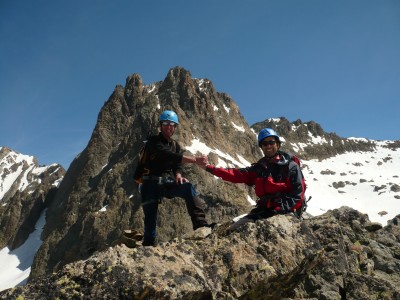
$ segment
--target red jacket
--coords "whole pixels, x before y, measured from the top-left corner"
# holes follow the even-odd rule
[[[244,183],[251,186],[255,186],[255,193],[261,199],[257,202],[257,206],[272,210],[278,213],[288,213],[299,209],[304,198],[305,186],[302,173],[298,164],[292,159],[290,155],[282,151],[278,151],[278,154],[273,162],[267,162],[267,158],[262,158],[257,162],[248,167],[239,169],[235,168],[217,168],[211,165],[207,166],[206,170],[214,175],[223,179],[223,180],[235,183]]]

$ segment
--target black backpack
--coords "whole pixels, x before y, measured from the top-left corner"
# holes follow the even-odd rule
[[[146,162],[148,159],[148,154],[146,151],[146,149],[147,141],[145,141],[143,146],[142,147],[139,151],[138,156],[138,161],[134,175],[134,180],[139,184],[143,183],[143,178],[141,178],[145,175],[148,175],[150,171],[149,169],[145,167]]]
[[[154,159],[155,154],[150,157],[150,155],[147,150],[147,140],[145,140],[143,145],[138,154],[138,161],[134,175],[134,180],[139,184],[143,183],[143,176],[149,175],[150,174],[150,170],[147,165],[148,161]],[[176,142],[174,139],[172,142],[172,151],[175,152],[176,150]]]

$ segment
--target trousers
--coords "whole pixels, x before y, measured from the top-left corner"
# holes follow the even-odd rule
[[[147,180],[142,183],[141,190],[142,204],[144,215],[144,233],[143,244],[149,245],[154,244],[157,236],[157,218],[159,201],[164,197],[170,199],[175,197],[179,197],[185,199],[186,206],[191,219],[194,230],[207,224],[204,211],[201,202],[193,185],[189,182],[178,184],[174,180],[167,183],[160,184],[156,181],[152,180]]]

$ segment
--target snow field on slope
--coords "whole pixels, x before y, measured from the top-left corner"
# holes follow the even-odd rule
[[[368,215],[371,221],[380,223],[385,226],[388,220],[393,219],[396,215],[400,214],[400,199],[395,198],[396,195],[400,196],[400,192],[395,193],[389,189],[394,184],[400,185],[399,173],[400,167],[400,160],[399,153],[386,148],[378,147],[375,152],[366,152],[348,153],[324,160],[320,161],[315,160],[303,161],[303,171],[306,179],[307,187],[307,196],[312,196],[307,211],[313,215],[319,215],[324,213],[328,210],[338,208],[342,206],[348,206]],[[345,183],[344,187],[334,188],[333,182],[339,183],[341,181]],[[331,171],[336,174],[320,174],[324,171]],[[374,192],[375,186],[379,187],[383,186],[385,187]],[[379,214],[381,212],[388,213],[384,215]]]

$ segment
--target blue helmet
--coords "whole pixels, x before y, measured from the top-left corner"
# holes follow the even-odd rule
[[[177,124],[178,124],[178,118],[177,114],[174,111],[166,110],[160,115],[159,121],[161,122],[164,121],[171,121]]]
[[[278,143],[282,142],[280,140],[279,134],[278,136],[277,132],[270,128],[265,128],[261,130],[258,135],[258,143],[260,147],[260,143],[266,138],[270,136],[274,136]]]

